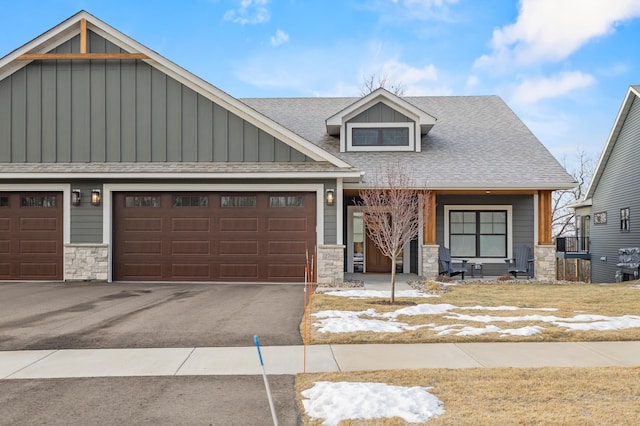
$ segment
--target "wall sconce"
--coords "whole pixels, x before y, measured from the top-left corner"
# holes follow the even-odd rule
[[[81,202],[81,191],[78,189],[73,189],[71,192],[71,204],[74,206],[79,206]]]
[[[93,189],[91,192],[91,201],[92,205],[97,206],[99,206],[101,202],[101,193],[100,189]]]
[[[329,206],[333,206],[335,201],[335,190],[333,189],[327,189],[326,192],[326,204]]]

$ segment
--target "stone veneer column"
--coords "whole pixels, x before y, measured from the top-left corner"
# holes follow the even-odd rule
[[[421,276],[426,279],[436,279],[439,273],[438,254],[439,245],[422,245],[422,267]]]
[[[321,245],[317,247],[317,283],[326,284],[340,283],[344,281],[344,255],[345,245]]]
[[[536,280],[543,281],[556,281],[556,270],[555,245],[536,245],[534,250],[535,268],[534,272]]]
[[[64,281],[106,281],[108,278],[108,244],[65,244],[64,249]]]

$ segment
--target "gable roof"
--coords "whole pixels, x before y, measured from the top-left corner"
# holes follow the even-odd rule
[[[175,64],[157,53],[132,39],[85,11],[81,11],[19,48],[0,59],[0,81],[30,63],[31,61],[18,59],[21,55],[36,53],[46,53],[81,33],[80,26],[82,20],[86,20],[87,28],[129,53],[140,53],[148,58],[142,60],[162,72],[252,124],[277,138],[315,161],[326,161],[338,168],[351,169],[351,165],[339,158],[322,150],[322,148],[308,141],[214,86]]]
[[[640,85],[632,85],[629,88],[615,120],[606,143],[600,157],[591,181],[585,195],[585,200],[590,199],[593,195],[603,173],[609,158],[628,115],[634,100],[640,99]]]
[[[383,88],[379,88],[363,97],[358,99],[351,104],[326,119],[327,133],[331,135],[339,135],[342,124],[363,111],[381,102],[386,104],[392,108],[415,120],[419,125],[421,129],[421,134],[426,134],[432,128],[436,121],[436,118],[398,96],[391,93]]]
[[[424,96],[401,98],[407,103],[438,118],[437,123],[428,134],[421,137],[421,152],[340,152],[340,138],[328,135],[324,120],[355,105],[359,98],[295,98],[243,99],[244,102],[334,155],[365,172],[362,185],[372,184],[375,173],[384,171],[389,164],[398,164],[411,175],[416,186],[440,190],[539,190],[569,189],[576,186],[574,180],[506,104],[497,96]]]

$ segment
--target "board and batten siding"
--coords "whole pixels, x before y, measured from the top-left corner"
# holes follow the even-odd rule
[[[141,60],[33,61],[0,82],[0,162],[25,163],[114,162],[297,162],[313,160]],[[88,30],[88,52],[120,53],[120,48]],[[54,49],[55,53],[79,52],[79,35]]]
[[[381,102],[378,103],[357,115],[348,121],[350,123],[398,123],[413,122],[410,118]]]
[[[590,224],[590,247],[592,263],[592,283],[609,283],[615,281],[616,264],[618,260],[618,249],[629,247],[640,247],[640,195],[637,190],[640,186],[640,175],[637,170],[640,162],[640,151],[637,146],[640,141],[640,100],[635,97],[600,178],[593,193]],[[620,210],[624,208],[629,208],[630,218],[630,232],[623,232],[620,228]],[[593,219],[596,213],[607,212],[607,222],[603,224],[596,224]]]

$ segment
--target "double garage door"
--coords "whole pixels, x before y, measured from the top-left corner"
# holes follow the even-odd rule
[[[198,193],[131,193],[113,193],[113,279],[139,281],[280,281],[303,282],[307,250],[312,253],[316,242],[316,193],[222,193],[218,192]]]
[[[63,280],[63,216],[62,193],[50,192],[8,192],[0,194],[0,280]]]

